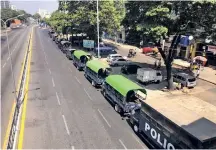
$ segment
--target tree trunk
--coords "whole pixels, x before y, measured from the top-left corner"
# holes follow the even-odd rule
[[[167,76],[168,88],[168,89],[173,90],[174,88],[173,81],[172,70],[172,66],[171,62],[168,62],[166,65]]]

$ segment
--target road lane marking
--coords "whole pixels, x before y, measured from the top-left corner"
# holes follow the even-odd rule
[[[99,109],[98,110],[98,111],[107,124],[111,129],[111,126],[107,120]]]
[[[124,149],[128,149],[127,148],[124,143],[123,143],[121,139],[119,139],[119,141],[124,148]]]
[[[70,135],[70,134],[67,124],[66,120],[64,115],[62,115],[63,121],[65,125],[66,130],[68,135]]]
[[[143,145],[134,134],[131,133],[131,134],[134,138],[140,145],[142,148],[142,149],[146,149],[148,147],[144,147]]]
[[[84,89],[84,90],[90,100],[92,101],[92,99],[88,92],[87,92],[85,88]]]
[[[71,149],[74,150],[76,148],[73,146],[71,146]]]
[[[10,58],[9,56],[7,59],[7,62]]]
[[[23,145],[24,133],[25,127],[26,111],[27,107],[28,93],[29,84],[30,72],[31,65],[30,61],[31,63],[32,54],[32,50],[33,34],[34,28],[33,26],[31,33],[32,33],[30,37],[31,38],[29,48],[29,59],[27,71],[28,71],[27,74],[27,78],[25,92],[26,90],[23,104],[23,107],[21,119],[20,131],[18,141],[18,148],[16,149],[22,149]]]
[[[61,105],[59,97],[57,91],[56,93],[56,97],[59,105]]]
[[[49,72],[51,75],[51,70],[49,68]]]
[[[2,68],[4,68],[6,65],[6,63],[4,63]]]
[[[6,132],[4,137],[4,141],[3,144],[2,149],[7,149],[7,147],[9,136],[12,123],[13,119],[14,111],[15,113],[16,103],[16,98],[13,103],[12,108],[10,113],[7,127]],[[24,68],[24,63],[22,63],[20,74],[18,82],[16,89],[16,91],[19,91],[19,88],[21,83],[22,75]],[[25,53],[24,58],[25,59],[27,54],[28,48],[27,49]]]
[[[73,72],[72,69],[69,67],[70,72],[74,73]]]
[[[52,83],[53,87],[55,87],[55,83],[53,77],[52,78]]]
[[[81,83],[77,77],[75,75],[75,78],[80,85]]]

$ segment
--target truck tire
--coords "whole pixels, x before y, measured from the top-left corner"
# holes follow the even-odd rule
[[[102,90],[102,93],[105,98],[106,96],[106,94],[105,90]]]
[[[116,112],[121,113],[122,111],[120,107],[119,108],[118,104],[115,104],[114,108]]]
[[[139,129],[136,123],[133,125],[133,129],[135,133],[138,133],[139,131]]]
[[[93,79],[91,83],[94,88],[96,84],[95,83]]]
[[[160,82],[160,80],[157,80],[156,83],[159,84]]]

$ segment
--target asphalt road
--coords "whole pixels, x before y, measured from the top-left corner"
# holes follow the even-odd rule
[[[84,149],[88,148],[93,149],[142,149],[147,147],[134,133],[126,121],[122,119],[120,115],[115,112],[113,108],[109,103],[102,95],[100,91],[91,86],[90,82],[83,77],[83,72],[79,72],[74,66],[57,47],[57,45],[49,38],[47,30],[40,29],[37,27],[34,32],[33,39],[33,44],[31,66],[30,74],[29,91],[27,106],[23,144],[23,148],[30,149],[34,148],[41,149],[68,149],[66,148]],[[37,88],[41,88],[38,90],[34,90]]]
[[[15,99],[15,95],[13,92],[15,91],[14,84],[12,79],[12,75],[10,66],[10,58],[12,59],[12,63],[15,80],[15,85],[17,86],[21,68],[25,53],[27,45],[27,41],[30,27],[26,27],[28,28],[22,28],[16,29],[12,31],[8,34],[10,50],[11,50],[11,55],[10,57],[8,51],[7,46],[7,42],[3,39],[6,37],[1,37],[1,88],[1,142],[3,145],[3,142],[5,134],[9,119],[10,112],[12,108],[13,103]]]

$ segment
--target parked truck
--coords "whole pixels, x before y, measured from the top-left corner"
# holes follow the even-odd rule
[[[132,81],[121,75],[115,75],[110,75],[107,77],[106,78],[104,84],[103,82],[102,91],[103,95],[112,103],[114,104],[114,107],[115,111],[121,114],[128,115],[133,111],[131,110],[135,110],[140,108],[140,101],[146,99],[147,95],[147,94],[146,90],[142,87],[138,85]]]
[[[161,71],[152,69],[150,68],[139,68],[137,71],[137,77],[138,81],[142,82],[143,83],[148,83],[153,82],[160,83],[162,80],[162,76]]]
[[[155,148],[170,149],[212,149],[216,148],[216,110],[214,106],[197,98],[187,96],[183,97],[179,97],[163,99],[149,99],[141,102],[141,108],[133,112],[129,119],[134,131],[146,139],[146,137]]]

